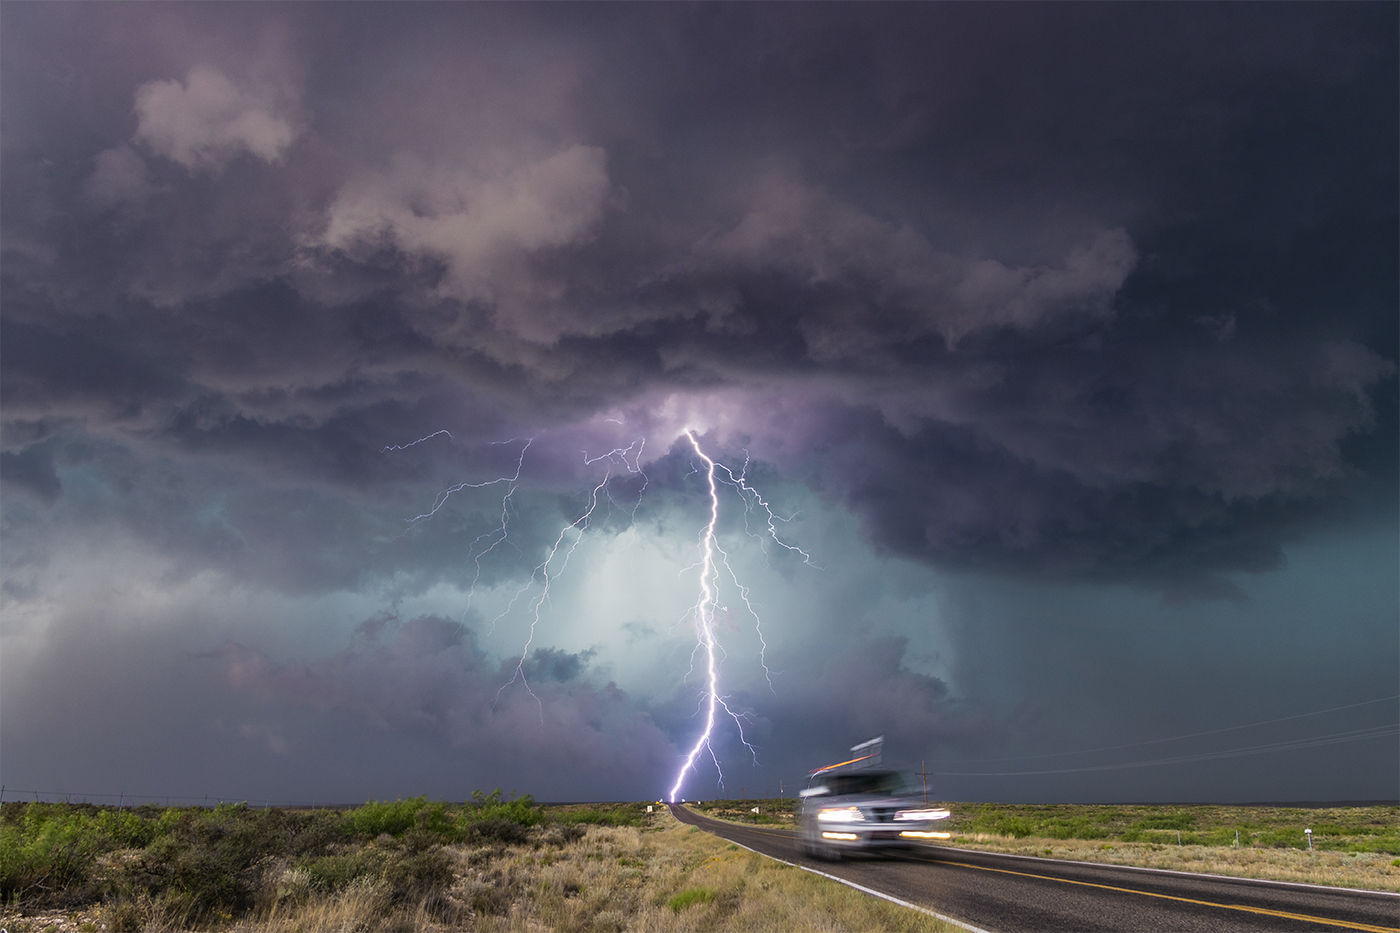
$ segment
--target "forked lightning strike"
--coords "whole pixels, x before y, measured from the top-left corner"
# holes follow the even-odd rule
[[[701,562],[698,598],[691,611],[697,638],[696,653],[703,653],[706,689],[700,701],[705,715],[704,728],[682,763],[668,797],[673,801],[677,798],[687,773],[692,770],[702,750],[707,751],[719,774],[719,782],[723,787],[723,772],[712,744],[718,709],[722,708],[737,726],[740,739],[757,762],[756,751],[744,735],[742,718],[729,707],[720,691],[719,670],[724,654],[715,631],[715,614],[720,607],[716,554],[731,579],[754,622],[760,645],[760,662],[771,690],[771,675],[766,664],[766,641],[763,636],[760,618],[748,598],[749,589],[740,582],[717,538],[719,511],[718,471],[723,471],[729,484],[738,490],[745,503],[745,530],[749,533],[747,514],[756,506],[761,506],[767,517],[768,536],[780,546],[802,555],[804,562],[811,564],[810,556],[800,548],[785,543],[778,537],[774,523],[776,518],[768,504],[745,480],[747,465],[737,476],[728,468],[716,462],[703,451],[693,431],[686,429],[685,435],[704,464],[710,504],[709,518],[700,535]]]
[[[699,594],[689,612],[696,634],[691,673],[698,655],[703,661],[705,686],[699,702],[704,714],[704,727],[682,763],[669,794],[674,801],[702,751],[709,754],[723,787],[723,772],[712,742],[720,709],[735,722],[741,741],[757,762],[757,752],[744,735],[744,715],[731,709],[720,689],[720,672],[725,653],[716,635],[715,620],[720,609],[720,565],[753,620],[760,646],[759,661],[771,690],[773,681],[766,663],[767,646],[758,614],[749,598],[749,588],[740,581],[717,537],[720,514],[719,483],[733,487],[744,503],[744,531],[762,540],[765,554],[768,540],[802,557],[804,563],[812,564],[809,553],[780,539],[775,522],[792,520],[777,517],[768,503],[747,481],[748,458],[738,474],[705,453],[692,429],[683,432],[703,465],[709,501],[709,516],[700,533]],[[530,623],[526,642],[510,680],[503,684],[496,697],[518,679],[539,705],[543,722],[543,705],[528,683],[525,667],[545,603],[550,599],[551,584],[563,573],[584,536],[603,497],[615,506],[609,487],[617,466],[642,476],[643,482],[628,512],[633,523],[648,481],[640,463],[645,440],[641,437],[629,445],[592,458],[584,451],[584,465],[606,462],[604,477],[591,490],[585,510],[575,519],[562,527],[545,557],[491,623],[491,629],[525,597]],[[505,484],[499,526],[474,538],[468,553],[476,566],[467,601],[468,612],[482,573],[481,559],[509,539],[509,523],[527,452],[534,441],[533,436],[523,442],[513,475],[476,483],[461,482],[437,494],[430,510],[407,521],[410,529],[433,518],[456,492]],[[767,533],[759,536],[749,527],[749,513],[761,508]],[[448,432],[440,430],[410,443],[383,447],[383,452],[404,450]]]

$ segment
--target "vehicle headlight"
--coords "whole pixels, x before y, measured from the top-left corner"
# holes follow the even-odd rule
[[[896,821],[924,821],[946,819],[951,816],[950,811],[945,809],[919,809],[898,811],[895,817]]]
[[[817,818],[821,821],[839,821],[844,822],[863,821],[864,817],[860,810],[854,806],[842,808],[827,808],[818,811]]]

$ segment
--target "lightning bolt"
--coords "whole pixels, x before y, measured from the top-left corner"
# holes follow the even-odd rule
[[[808,552],[781,539],[776,524],[789,522],[796,516],[780,517],[746,478],[750,461],[746,450],[744,465],[737,472],[710,457],[702,448],[693,430],[682,432],[702,464],[709,504],[709,516],[699,535],[699,592],[688,612],[696,634],[696,648],[692,651],[690,675],[695,673],[697,658],[702,662],[704,686],[697,711],[703,711],[704,727],[681,764],[669,796],[673,801],[703,752],[714,763],[722,787],[725,777],[712,741],[721,711],[735,723],[741,741],[758,764],[757,752],[744,733],[746,714],[733,710],[720,690],[721,667],[726,655],[716,633],[716,614],[724,609],[720,602],[722,576],[728,579],[751,618],[760,644],[759,661],[771,691],[773,678],[766,662],[767,645],[760,617],[749,596],[751,590],[739,578],[718,538],[721,484],[731,487],[744,503],[744,530],[759,540],[765,556],[773,544],[799,556],[806,565],[815,566]],[[543,558],[490,623],[491,630],[523,602],[529,625],[525,642],[510,679],[498,689],[496,698],[518,681],[537,702],[543,723],[543,703],[531,688],[525,669],[544,606],[549,603],[552,584],[566,571],[570,558],[583,541],[600,504],[627,510],[632,529],[648,482],[640,462],[647,441],[640,437],[628,445],[591,458],[584,450],[583,465],[605,464],[603,476],[590,490],[584,507],[575,519],[563,525]],[[522,444],[513,474],[475,483],[462,482],[439,492],[429,510],[408,520],[409,530],[432,519],[456,493],[504,485],[499,525],[474,539],[468,553],[476,568],[467,596],[467,613],[482,573],[481,559],[509,541],[509,525],[526,455],[536,438],[530,436]],[[614,500],[610,483],[621,470],[643,477],[636,500],[627,505]],[[403,450],[450,432],[442,430],[407,444],[384,447],[383,452]],[[749,520],[756,515],[762,525],[762,534],[755,531]]]
[[[715,632],[715,614],[722,608],[719,602],[720,565],[733,584],[754,622],[760,645],[759,661],[769,686],[773,690],[771,674],[766,663],[767,646],[759,616],[749,598],[749,588],[740,581],[717,537],[720,506],[719,486],[721,482],[734,488],[745,502],[745,531],[753,536],[747,517],[760,508],[766,517],[767,539],[788,550],[801,555],[805,564],[812,565],[810,555],[800,548],[786,543],[778,536],[775,521],[791,521],[777,516],[766,501],[746,480],[748,460],[738,474],[704,453],[692,429],[684,432],[699,459],[703,462],[710,507],[708,520],[700,534],[699,594],[689,613],[696,631],[697,645],[692,655],[692,673],[696,654],[703,655],[705,688],[699,703],[704,712],[704,727],[683,761],[670,791],[669,800],[676,800],[686,776],[693,768],[702,751],[707,753],[719,773],[719,784],[723,786],[723,772],[712,742],[720,709],[734,721],[741,740],[757,764],[757,753],[744,734],[744,717],[731,709],[720,690],[720,668],[725,655]]]

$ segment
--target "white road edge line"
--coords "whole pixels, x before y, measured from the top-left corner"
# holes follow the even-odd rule
[[[949,845],[939,845],[924,843],[915,845],[926,850],[942,852],[964,852],[970,854],[995,855],[1015,859],[1052,862],[1058,864],[1080,865],[1154,873],[1158,873],[1208,879],[1266,885],[1303,888],[1338,893],[1372,894],[1400,899],[1400,892],[1385,891],[1376,889],[1343,887],[1311,883],[1200,872],[1190,872],[1172,869],[1072,859],[1061,859],[988,850],[972,850]]]
[[[799,865],[764,855],[766,857],[851,887],[864,893],[878,897],[898,905],[924,913],[973,933],[988,933],[990,932],[946,915],[919,906],[876,890],[872,889],[810,867]]]
[[[990,932],[954,918],[836,876],[802,865],[794,863],[763,853],[730,839],[725,841],[766,858],[834,881],[901,906],[929,915],[973,933],[990,933]],[[704,831],[703,827],[696,826]]]

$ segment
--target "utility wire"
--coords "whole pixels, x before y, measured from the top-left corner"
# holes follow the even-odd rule
[[[1128,769],[1170,764],[1212,760],[1307,748],[1400,735],[1400,722],[1387,725],[1261,745],[1167,758],[1116,764],[1057,769],[1008,772],[929,772],[930,775],[947,776],[1018,776],[1074,773]]]
[[[1038,760],[1047,758],[1090,753],[1151,745],[1223,733],[1294,720],[1391,701],[1400,700],[1400,694],[1362,702],[1247,724],[1183,735],[1096,748],[1073,751],[1047,753],[1038,755],[1003,758],[964,759],[955,763],[962,764]]]

